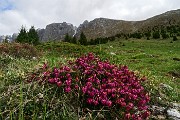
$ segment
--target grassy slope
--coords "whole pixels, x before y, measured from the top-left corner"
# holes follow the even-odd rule
[[[4,111],[8,113],[13,116],[16,112],[17,109],[20,110],[21,115],[17,115],[19,119],[23,118],[23,110],[19,109],[28,101],[33,100],[37,97],[39,93],[43,93],[45,100],[43,103],[43,110],[36,109],[36,104],[30,105],[34,111],[40,112],[37,116],[43,111],[43,115],[48,113],[49,117],[52,116],[60,117],[64,120],[69,114],[71,119],[74,118],[73,114],[66,111],[61,115],[57,115],[56,111],[46,111],[46,104],[48,107],[47,101],[52,101],[56,95],[55,94],[56,92],[50,94],[54,95],[50,97],[47,93],[48,93],[48,88],[39,88],[35,85],[37,87],[31,87],[34,85],[24,85],[21,81],[26,77],[26,73],[36,69],[38,64],[42,64],[43,62],[48,61],[51,66],[58,66],[59,62],[65,64],[67,60],[72,60],[81,55],[88,52],[93,52],[100,56],[103,59],[108,59],[112,62],[116,64],[120,64],[127,65],[130,69],[134,71],[138,74],[147,76],[148,80],[145,85],[147,89],[151,94],[152,98],[151,103],[163,103],[175,101],[180,103],[180,89],[179,84],[180,78],[172,76],[169,72],[173,72],[180,73],[180,61],[173,60],[173,58],[180,58],[180,41],[170,43],[170,40],[116,40],[116,41],[101,45],[91,46],[86,47],[67,43],[48,43],[37,46],[37,48],[43,52],[43,56],[39,59],[33,60],[29,60],[21,58],[15,58],[7,56],[1,59],[0,78],[0,92],[1,96],[0,103],[1,113],[5,114]],[[172,87],[174,89],[163,89],[159,86],[162,82]],[[55,99],[58,101],[62,101],[62,99]],[[62,107],[60,109],[64,110],[66,108]],[[69,103],[63,102],[67,104]],[[56,110],[56,106],[54,109]],[[24,89],[24,91],[21,90]]]
[[[180,56],[180,42],[178,41],[171,43],[170,44],[170,40],[158,40],[160,41],[154,40],[129,40],[127,41],[118,41],[111,43],[108,45],[103,45],[102,48],[107,50],[105,51],[110,52],[114,52],[116,55],[114,62],[118,64],[123,64],[129,66],[130,70],[138,71],[143,75],[147,76],[149,82],[147,86],[150,91],[151,91],[152,95],[156,95],[157,97],[160,93],[163,98],[168,100],[169,101],[179,101],[180,99],[180,84],[179,82],[180,78],[173,77],[173,76],[168,73],[171,72],[175,72],[180,74],[180,61],[176,61],[172,59],[175,58],[179,58]],[[169,85],[174,88],[173,89],[172,91],[162,91],[159,87],[159,83],[164,83]],[[113,47],[108,47],[108,46],[112,46]]]

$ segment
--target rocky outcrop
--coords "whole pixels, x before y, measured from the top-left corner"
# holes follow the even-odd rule
[[[80,24],[76,31],[75,37],[76,36],[78,36],[78,38],[83,30],[84,29],[88,28],[88,26],[89,22],[86,20],[81,24]]]
[[[71,36],[73,36],[75,33],[75,29],[74,29],[75,27],[71,24],[64,22],[62,23],[54,23],[47,25],[45,29],[42,29],[38,30],[39,39],[42,41],[55,40],[63,40],[65,36],[67,33]]]
[[[165,107],[159,106],[154,105],[150,106],[151,115],[150,118],[154,120],[168,120],[166,119],[171,120],[180,120],[180,111],[179,113],[180,109],[180,104],[178,103],[170,103],[169,105]]]
[[[167,112],[168,117],[173,120],[180,120],[180,113],[177,109],[171,108],[172,109],[168,109]]]
[[[127,33],[132,31],[132,28],[134,28],[134,26],[133,22],[130,21],[116,20],[104,18],[97,18],[89,22],[87,21],[83,21],[85,22],[78,27],[76,36],[77,36],[78,38],[82,31],[83,31],[87,38],[90,39],[94,39],[98,37],[107,37],[115,35],[124,32],[122,33]]]
[[[42,41],[43,40],[44,32],[45,34],[45,29],[37,29],[38,37],[39,35],[39,40]]]

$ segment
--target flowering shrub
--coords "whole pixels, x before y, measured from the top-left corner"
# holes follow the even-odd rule
[[[21,58],[21,57],[30,59],[31,58],[36,57],[40,55],[39,53],[34,46],[28,44],[12,43],[3,43],[1,44],[0,45],[0,54],[5,54],[6,56],[6,54],[14,57]]]
[[[37,80],[41,83],[43,82],[47,83],[54,84],[58,87],[62,87],[65,93],[74,92],[79,94],[82,98],[81,100],[83,104],[99,108],[113,109],[119,111],[120,118],[137,120],[145,119],[149,116],[150,112],[149,113],[147,104],[150,100],[149,96],[145,91],[141,84],[146,78],[140,78],[133,73],[135,72],[130,71],[127,66],[121,66],[119,67],[107,61],[102,61],[97,57],[95,57],[93,53],[89,53],[88,55],[80,57],[73,62],[70,60],[67,66],[62,66],[58,68],[49,69],[48,65],[45,63],[42,69],[43,70],[42,74],[33,73],[29,80]]]

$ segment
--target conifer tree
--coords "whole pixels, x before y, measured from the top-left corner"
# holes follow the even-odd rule
[[[66,33],[64,40],[64,42],[71,42],[71,38],[72,40],[71,35],[70,37],[68,33]]]
[[[87,45],[87,39],[84,33],[82,32],[80,36],[79,43],[82,45]]]
[[[27,32],[25,28],[25,27],[22,26],[20,31],[16,39],[16,42],[25,43],[29,42],[28,41],[28,37]]]
[[[28,38],[28,43],[30,43],[36,45],[39,43],[39,38],[37,32],[34,27],[35,26],[31,26],[30,30],[29,28],[28,36],[29,40]]]
[[[147,40],[150,40],[151,35],[151,31],[149,31],[144,34],[147,38]]]
[[[75,35],[74,37],[73,37],[71,42],[75,44],[77,44],[77,39]]]
[[[169,35],[165,32],[163,33],[161,33],[162,38],[165,39],[169,38]]]
[[[153,34],[153,38],[155,39],[159,39],[160,38],[160,34],[159,31],[154,31]]]

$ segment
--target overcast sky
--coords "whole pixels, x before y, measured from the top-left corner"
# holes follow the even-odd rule
[[[143,20],[170,10],[180,9],[180,0],[0,0],[0,35],[12,34],[15,32],[19,32],[20,27],[23,25],[28,29],[33,25],[37,28],[45,28],[47,24],[56,22],[57,23],[66,22],[74,24],[75,26],[79,26],[85,20],[91,21],[95,18],[101,17],[114,19],[125,20]]]

